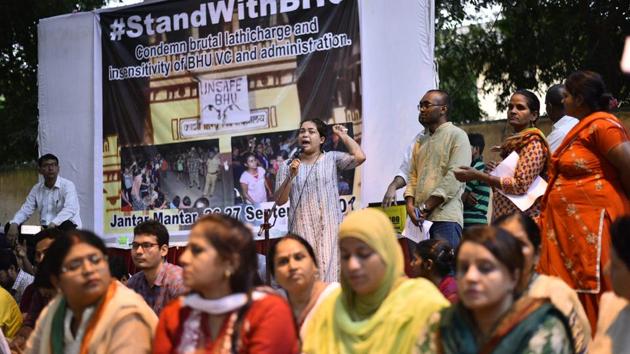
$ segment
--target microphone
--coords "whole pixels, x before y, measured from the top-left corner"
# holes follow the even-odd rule
[[[299,158],[299,155],[304,151],[303,147],[299,146],[295,148],[294,148],[291,153],[289,158],[287,161],[287,165],[290,165],[295,159]]]

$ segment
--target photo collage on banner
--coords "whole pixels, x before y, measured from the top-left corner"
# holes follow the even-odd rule
[[[301,120],[318,118],[329,124],[343,124],[359,143],[362,129],[359,15],[357,0],[261,1],[216,0],[207,2],[191,1],[168,1],[119,9],[100,13],[103,73],[103,114],[104,232],[106,240],[124,248],[135,225],[153,217],[167,226],[175,242],[185,242],[187,232],[198,217],[206,213],[222,213],[236,217],[257,229],[263,221],[263,210],[273,207],[275,179],[280,164],[286,163],[297,144],[297,133]],[[339,172],[338,181],[341,208],[346,212],[359,204],[360,169]],[[270,233],[277,238],[287,232],[288,203],[275,209],[276,224]],[[345,146],[332,133],[329,125],[324,151],[345,151]],[[264,176],[264,182],[256,183],[259,176]]]

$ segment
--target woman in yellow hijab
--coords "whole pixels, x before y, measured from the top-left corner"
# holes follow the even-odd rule
[[[341,271],[341,288],[327,298],[321,305],[306,328],[303,349],[303,353],[410,353],[419,336],[426,326],[431,314],[449,305],[449,303],[431,282],[423,278],[409,279],[404,276],[404,261],[402,251],[396,239],[394,228],[389,219],[383,212],[375,209],[364,209],[350,213],[340,225],[339,236]]]

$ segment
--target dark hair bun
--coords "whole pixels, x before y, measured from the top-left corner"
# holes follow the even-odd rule
[[[613,98],[612,94],[608,93],[605,93],[600,96],[599,101],[598,103],[602,110],[609,111],[609,110],[614,107],[610,107],[611,103],[611,102]]]

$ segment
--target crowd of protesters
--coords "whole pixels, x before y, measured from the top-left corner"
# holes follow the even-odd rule
[[[45,154],[38,163],[45,180],[34,187],[25,204],[6,227],[0,257],[0,351],[5,343],[15,353],[548,353],[622,353],[630,348],[630,168],[630,138],[627,130],[609,110],[610,97],[599,74],[581,71],[569,75],[564,84],[552,87],[545,100],[547,112],[554,112],[554,146],[536,126],[541,104],[533,92],[518,89],[510,98],[507,119],[514,132],[496,149],[505,160],[515,153],[513,175],[495,174],[498,162],[483,161],[484,137],[468,135],[449,121],[449,93],[435,89],[425,93],[418,105],[420,122],[427,131],[416,135],[382,201],[385,207],[395,201],[395,190],[406,186],[404,193],[410,227],[428,228],[428,239],[410,245],[408,258],[388,216],[377,208],[359,209],[337,220],[338,210],[325,207],[327,191],[303,195],[302,181],[319,174],[338,199],[336,171],[354,168],[367,159],[360,147],[341,125],[332,127],[332,136],[325,135],[323,123],[316,119],[302,121],[295,141],[283,138],[274,149],[270,140],[246,137],[247,146],[233,147],[233,168],[237,161],[243,166],[237,180],[247,201],[256,204],[267,198],[292,199],[288,234],[270,245],[265,264],[274,281],[262,282],[253,234],[245,224],[226,215],[212,214],[198,218],[189,233],[188,244],[175,265],[166,261],[170,238],[166,227],[153,219],[135,226],[129,256],[138,272],[130,276],[121,261],[110,257],[101,237],[81,228],[74,186],[58,184],[58,158]],[[146,176],[149,185],[158,185],[162,161],[140,161],[123,169]],[[19,232],[20,224],[38,209],[43,230],[27,241]],[[275,159],[296,143],[303,148],[289,165],[280,162],[273,181],[266,180]],[[520,202],[541,179],[547,183],[546,191],[527,204]],[[325,150],[324,146],[343,142],[344,150]],[[298,208],[303,197],[311,207],[306,214]],[[213,190],[187,178],[194,188]],[[128,196],[134,202],[134,176]]]

